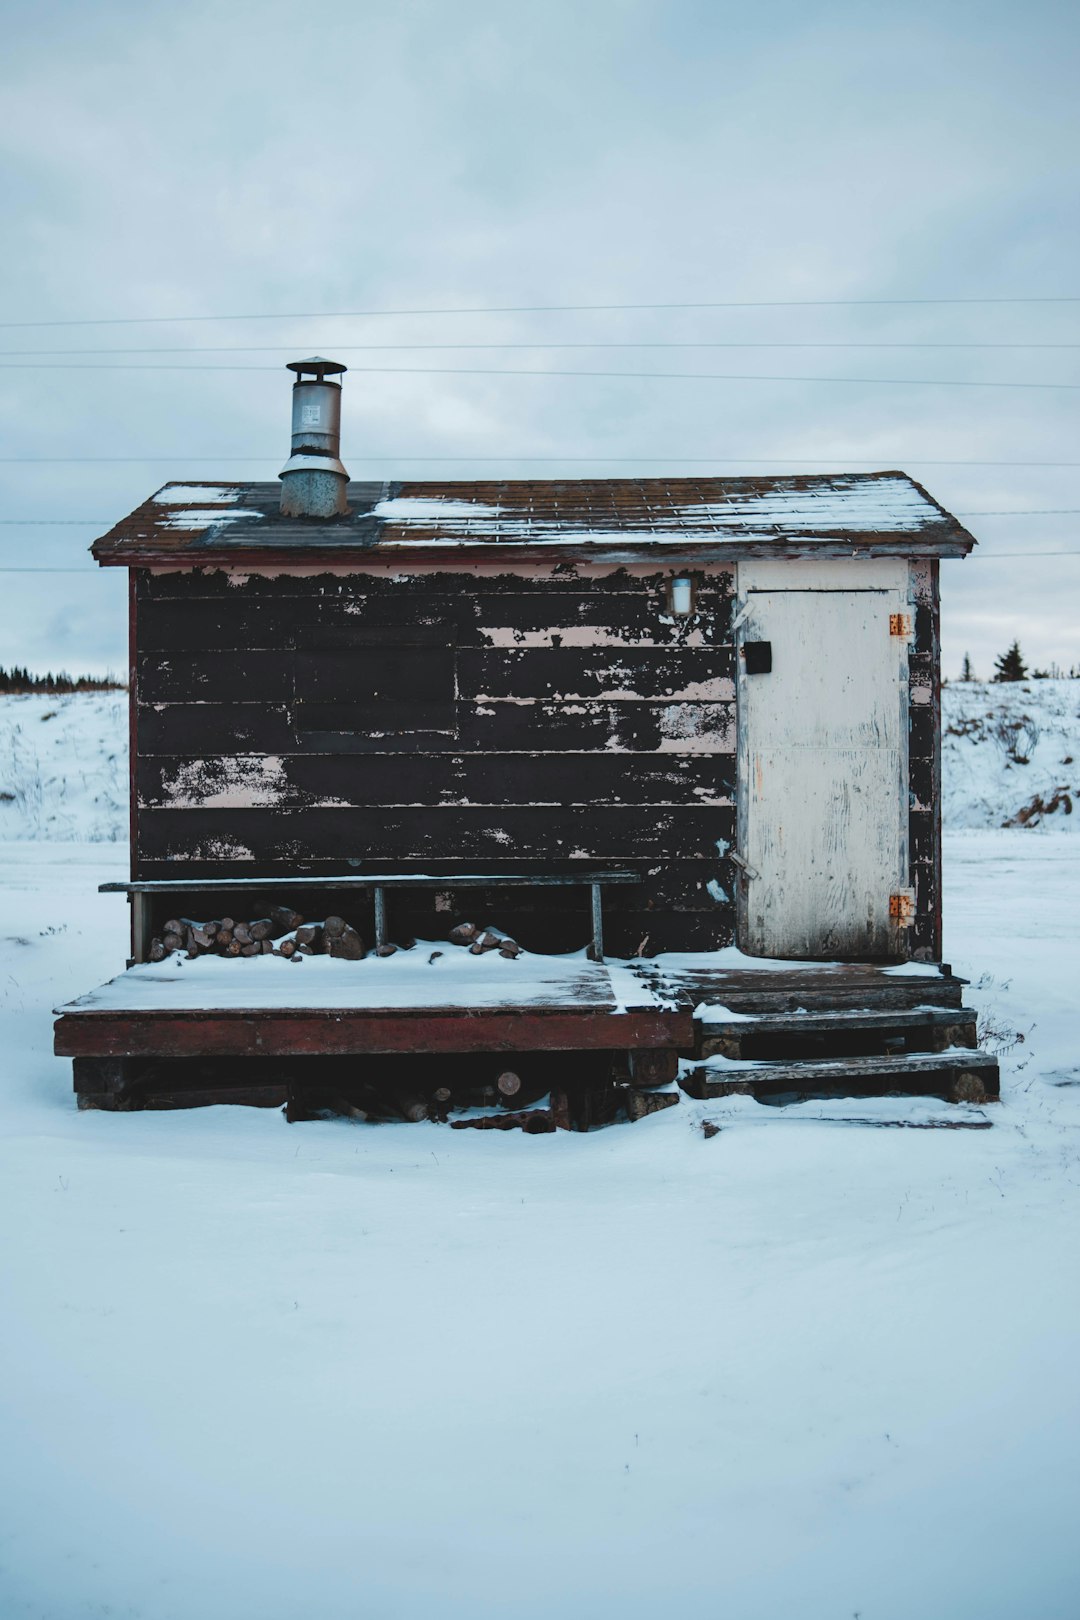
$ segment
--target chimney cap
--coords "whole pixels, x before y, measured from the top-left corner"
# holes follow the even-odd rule
[[[289,362],[285,368],[296,373],[299,381],[303,374],[310,373],[321,381],[328,375],[337,375],[345,373],[348,369],[345,364],[333,361],[317,356],[306,360]]]

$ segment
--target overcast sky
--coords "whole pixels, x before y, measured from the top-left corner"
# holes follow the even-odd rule
[[[6,2],[0,76],[4,252],[0,259],[0,519],[3,568],[75,569],[74,573],[0,572],[0,662],[117,670],[125,663],[124,579],[85,560],[88,541],[170,478],[274,478],[288,448],[288,359],[318,351],[348,361],[343,455],[354,477],[551,476],[904,468],[969,525],[982,544],[971,560],[943,565],[947,674],[969,649],[979,674],[1015,635],[1034,662],[1080,660],[1080,390],[991,386],[1009,382],[1080,383],[1080,238],[1078,206],[1080,8],[1070,3],[839,5],[651,0],[450,0],[293,4]],[[852,302],[767,308],[315,318],[319,312],[790,299]],[[472,368],[708,372],[823,381],[395,374],[368,368]],[[739,344],[747,347],[477,349],[466,344]],[[1069,299],[1077,302],[909,303],[905,299]],[[159,324],[141,317],[275,316]],[[368,353],[367,345],[461,345]],[[1033,347],[891,347],[919,343]]]

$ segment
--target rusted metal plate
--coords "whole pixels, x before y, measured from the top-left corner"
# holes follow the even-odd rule
[[[889,918],[899,928],[906,928],[912,925],[915,915],[915,901],[914,890],[903,890],[891,894],[889,898]]]

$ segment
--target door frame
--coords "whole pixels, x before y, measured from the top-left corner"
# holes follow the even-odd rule
[[[736,673],[736,829],[735,842],[736,944],[746,952],[748,884],[754,880],[743,866],[749,808],[750,739],[748,733],[743,644],[753,596],[759,592],[876,593],[889,597],[889,611],[906,614],[907,634],[897,638],[899,657],[897,689],[900,774],[897,796],[898,836],[898,892],[907,897],[905,913],[895,919],[892,930],[895,959],[910,960],[908,929],[913,921],[914,905],[910,841],[910,772],[909,745],[910,682],[908,653],[913,641],[914,611],[912,570],[908,558],[805,558],[744,561],[737,562],[733,616],[733,637]]]

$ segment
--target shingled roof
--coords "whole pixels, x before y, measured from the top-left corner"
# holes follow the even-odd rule
[[[976,541],[914,481],[898,471],[777,477],[435,482],[355,482],[348,484],[349,515],[332,521],[286,518],[281,513],[279,483],[169,483],[92,545],[92,553],[102,566],[258,566],[500,562],[571,560],[621,564],[652,560],[687,565],[765,556],[851,555],[964,556]]]

